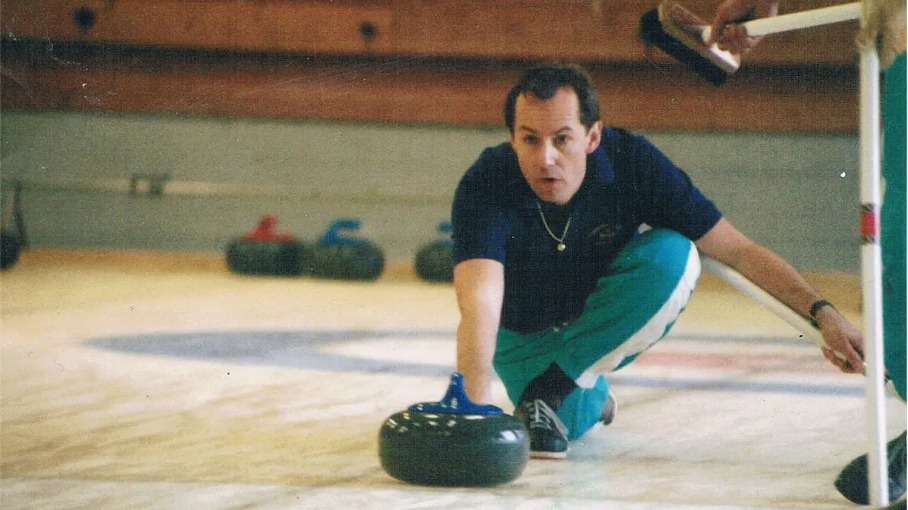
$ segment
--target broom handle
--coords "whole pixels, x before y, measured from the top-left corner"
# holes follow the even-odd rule
[[[826,346],[821,333],[810,324],[808,320],[730,267],[705,255],[701,255],[701,267],[715,274],[742,293],[767,309],[812,340],[820,346]]]
[[[820,331],[805,318],[739,273],[730,267],[701,253],[701,267],[715,274],[736,289],[762,306],[793,327],[821,347],[828,347]],[[843,354],[833,351],[834,356],[842,360],[846,360]],[[863,369],[867,369],[866,362]],[[888,380],[884,376],[882,380]]]
[[[777,33],[808,28],[859,19],[861,10],[861,2],[856,2],[835,6],[764,18],[754,20],[743,23],[750,37],[757,37]],[[702,37],[704,41],[709,41],[712,27],[708,26],[704,29]]]

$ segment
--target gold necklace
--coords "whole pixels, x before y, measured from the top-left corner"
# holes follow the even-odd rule
[[[558,242],[557,249],[560,252],[565,250],[566,248],[564,241],[570,225],[571,216],[569,216],[564,228],[564,230],[560,238],[554,235],[548,224],[542,211],[539,203],[537,200],[537,209],[539,213],[542,220],[544,226],[547,232],[551,237],[553,239]]]

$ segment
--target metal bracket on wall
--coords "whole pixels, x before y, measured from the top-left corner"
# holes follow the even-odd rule
[[[140,196],[159,197],[163,196],[165,183],[171,180],[171,175],[168,173],[153,173],[149,174],[132,174],[130,178],[129,187],[129,196]]]

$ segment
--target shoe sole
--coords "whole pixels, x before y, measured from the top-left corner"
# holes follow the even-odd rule
[[[609,397],[605,405],[611,408],[607,412],[605,416],[600,416],[600,423],[606,426],[610,425],[614,420],[617,414],[618,408],[618,403],[614,396],[609,392]]]
[[[567,452],[559,452],[537,451],[530,451],[530,458],[539,459],[565,459],[567,456]]]

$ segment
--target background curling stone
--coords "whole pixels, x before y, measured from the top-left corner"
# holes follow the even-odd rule
[[[333,222],[315,245],[305,246],[302,253],[302,265],[305,273],[318,277],[353,280],[375,280],[383,273],[385,262],[383,250],[369,240],[355,235],[360,227],[360,221],[356,219],[341,219]]]
[[[0,232],[0,270],[4,270],[13,266],[18,261],[22,247],[19,236],[2,232]]]
[[[233,272],[243,274],[282,276],[295,276],[302,274],[302,246],[291,234],[274,231],[278,221],[277,216],[265,215],[259,221],[256,227],[242,237],[231,241],[226,248],[226,261],[229,269]]]
[[[24,219],[22,215],[21,198],[23,187],[22,181],[12,180],[12,196],[4,213],[0,225],[0,270],[11,268],[19,259],[21,251],[25,249],[27,245]]]
[[[478,405],[470,401],[463,388],[463,375],[454,373],[447,391],[442,401],[416,404],[387,418],[379,431],[379,455],[382,467],[391,476],[402,481],[419,485],[464,487],[475,486],[493,486],[513,481],[521,475],[529,459],[529,443],[526,429],[518,419],[491,405]]]
[[[420,248],[417,252],[414,265],[417,276],[421,279],[431,282],[453,282],[453,261],[452,257],[453,247],[453,242],[450,237],[452,226],[450,222],[440,222],[437,227],[439,238]]]

